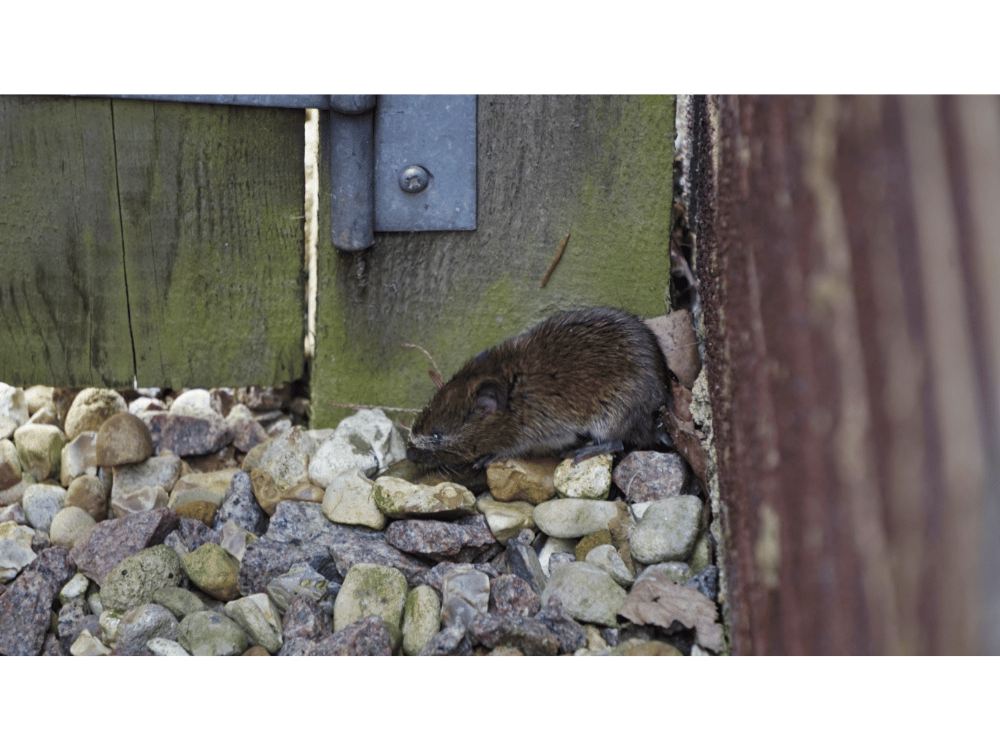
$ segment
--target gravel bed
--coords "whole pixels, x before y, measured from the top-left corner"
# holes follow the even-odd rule
[[[718,612],[719,576],[699,485],[688,464],[677,453],[635,452],[616,460],[602,455],[578,463],[548,459],[498,461],[476,476],[431,476],[405,460],[405,433],[379,410],[362,410],[328,430],[307,430],[308,401],[286,389],[224,388],[188,391],[20,388],[0,384],[0,655],[709,655],[728,652]]]

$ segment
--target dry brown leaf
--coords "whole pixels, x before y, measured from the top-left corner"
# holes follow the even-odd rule
[[[694,629],[696,642],[704,648],[717,652],[724,651],[725,645],[722,626],[717,622],[717,606],[698,590],[675,583],[659,572],[652,572],[633,586],[618,614],[640,625],[651,624],[668,629],[674,621],[680,621],[685,627]]]
[[[645,320],[646,324],[656,335],[668,365],[681,382],[688,387],[692,387],[701,368],[701,364],[691,311],[686,310],[677,310],[667,315]]]

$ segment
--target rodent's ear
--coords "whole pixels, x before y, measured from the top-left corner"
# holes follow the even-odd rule
[[[506,409],[507,403],[507,390],[501,383],[495,380],[487,380],[482,383],[477,391],[475,401],[474,412],[485,415],[493,413],[499,410]]]

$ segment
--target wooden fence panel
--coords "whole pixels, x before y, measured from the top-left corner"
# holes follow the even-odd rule
[[[3,178],[0,182],[0,258],[5,276],[0,306],[0,380],[20,384],[131,386],[135,375],[140,386],[268,385],[298,378],[304,371],[305,277],[303,258],[303,111],[104,99],[0,97]]]
[[[58,384],[131,385],[133,370],[116,181],[114,139],[111,105],[107,100],[46,97],[0,97],[0,381],[23,386],[37,383]]]

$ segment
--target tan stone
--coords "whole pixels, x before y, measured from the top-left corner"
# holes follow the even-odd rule
[[[261,508],[270,516],[274,514],[277,505],[281,498],[279,491],[271,474],[263,468],[255,467],[250,470],[250,477],[254,495]]]
[[[80,507],[64,507],[54,517],[50,526],[49,533],[52,544],[64,547],[70,548],[97,523],[92,516]]]
[[[498,501],[526,501],[536,505],[555,496],[556,492],[553,477],[558,460],[554,459],[526,459],[514,458],[492,463],[487,468],[486,473],[491,495]]]
[[[152,456],[154,451],[152,438],[148,427],[140,418],[127,412],[122,412],[108,418],[97,433],[95,454],[99,466],[116,466],[141,462]]]
[[[6,490],[20,482],[22,477],[22,470],[20,460],[14,443],[9,440],[5,439],[0,441],[0,490]]]
[[[108,489],[104,482],[96,476],[85,474],[73,480],[68,487],[65,503],[67,507],[77,507],[87,512],[95,521],[99,522],[107,519],[108,511]]]
[[[67,436],[71,440],[84,431],[98,431],[106,420],[115,414],[128,411],[126,402],[122,396],[113,390],[98,388],[86,388],[77,394],[66,415],[65,428]]]
[[[176,511],[179,516],[199,521],[208,526],[212,526],[216,514],[218,509],[218,505],[208,501],[192,501],[177,506]]]

